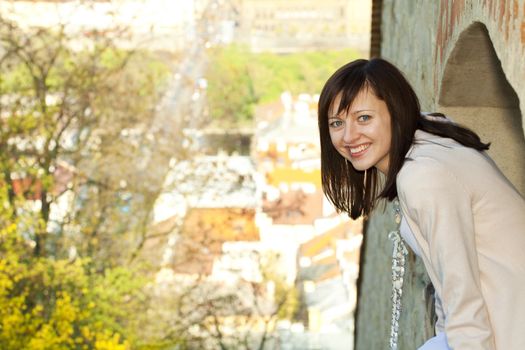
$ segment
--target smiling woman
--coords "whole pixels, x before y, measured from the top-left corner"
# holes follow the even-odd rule
[[[372,90],[365,87],[358,94],[351,105],[340,111],[340,105],[341,97],[337,97],[330,111],[328,119],[330,138],[335,148],[346,160],[350,161],[352,165],[356,170],[363,171],[374,166],[385,174],[388,168],[388,164],[391,135],[390,115],[385,102],[376,97]]]
[[[525,201],[486,153],[490,144],[483,143],[475,132],[452,122],[439,113],[423,115],[415,92],[399,70],[387,61],[380,59],[354,61],[340,68],[326,82],[319,99],[319,128],[320,132],[322,184],[326,195],[340,211],[346,212],[353,218],[370,214],[378,199],[383,198],[394,202],[396,222],[400,228],[387,234],[394,244],[392,275],[393,281],[390,349],[397,349],[397,341],[405,257],[408,245],[422,259],[435,290],[437,322],[435,335],[418,349],[525,349],[525,336],[520,328],[525,322],[525,237]]]

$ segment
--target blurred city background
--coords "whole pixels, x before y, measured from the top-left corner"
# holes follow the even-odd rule
[[[301,349],[352,349],[362,223],[337,213],[322,195],[317,124],[317,100],[324,82],[338,67],[351,60],[369,55],[371,24],[371,0],[81,0],[29,1],[0,0],[0,349],[161,349]]]

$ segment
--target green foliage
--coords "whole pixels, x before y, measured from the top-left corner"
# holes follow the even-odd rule
[[[78,349],[119,350],[130,349],[141,343],[143,325],[149,321],[143,311],[148,309],[150,301],[147,291],[150,270],[139,270],[140,262],[130,262],[139,240],[144,235],[155,197],[150,184],[141,177],[135,177],[142,149],[148,147],[145,133],[154,116],[154,108],[165,85],[169,70],[165,62],[147,52],[118,49],[104,38],[102,44],[81,50],[72,50],[62,32],[43,28],[24,30],[0,17],[0,148],[0,300],[0,349],[44,350]],[[140,130],[133,138],[121,138],[122,129]]]
[[[0,214],[0,349],[38,350],[73,349],[122,350],[130,348],[129,339],[134,339],[134,324],[127,322],[129,314],[143,307],[145,300],[142,290],[145,281],[134,272],[124,268],[113,268],[99,273],[92,271],[90,259],[60,260],[45,257],[33,259],[31,247],[26,240],[21,237],[18,231],[17,220],[13,221],[9,207],[1,206]],[[0,194],[0,202],[6,203],[5,185]]]
[[[210,61],[207,76],[209,82],[208,97],[212,117],[222,125],[227,124],[242,125],[252,120],[253,116],[253,108],[256,103],[264,103],[277,100],[283,91],[289,91],[293,94],[308,93],[312,94],[319,93],[323,85],[333,71],[345,63],[357,58],[359,53],[350,49],[334,51],[310,52],[281,55],[266,53],[255,54],[240,46],[233,45],[213,49],[210,53]]]
[[[213,118],[225,124],[243,124],[250,121],[252,117],[254,105],[258,100],[254,86],[254,82],[250,74],[249,67],[250,54],[235,45],[227,49],[218,48],[214,50],[211,55],[211,61],[206,75],[209,82],[207,95],[210,107],[210,111]]]
[[[7,200],[18,216],[26,204],[23,198],[32,198],[41,194],[43,199],[39,210],[32,212],[32,219],[24,222],[24,233],[35,242],[35,255],[60,257],[67,256],[70,245],[76,246],[80,255],[92,257],[95,264],[119,264],[129,258],[133,244],[142,235],[155,194],[151,190],[160,182],[158,178],[146,182],[137,169],[144,161],[144,150],[151,146],[154,135],[146,135],[154,116],[155,106],[166,84],[170,71],[166,63],[149,52],[124,50],[112,45],[106,37],[94,38],[93,44],[81,50],[71,48],[70,43],[75,38],[67,38],[60,30],[46,29],[22,29],[0,17],[0,43],[3,47],[0,59],[0,109],[4,123],[0,123],[0,174],[10,193]],[[57,192],[53,173],[60,164],[66,164],[74,174],[69,184],[70,205],[61,221],[50,223],[51,208],[65,192]],[[23,178],[24,186],[15,193],[15,180]],[[121,137],[122,130],[135,130],[133,137]],[[133,206],[133,210],[121,210],[124,205]],[[123,203],[123,196],[130,199],[131,203]],[[113,238],[117,232],[122,240],[117,241]],[[130,245],[123,250],[123,242]],[[79,230],[82,235],[72,233]]]

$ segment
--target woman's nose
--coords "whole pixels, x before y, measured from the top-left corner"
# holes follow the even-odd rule
[[[356,126],[352,125],[349,124],[351,123],[346,123],[345,126],[343,137],[343,141],[347,144],[352,144],[358,137],[358,131]]]

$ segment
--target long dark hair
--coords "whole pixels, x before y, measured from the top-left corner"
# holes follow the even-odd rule
[[[338,69],[327,81],[320,95],[318,111],[321,151],[321,162],[322,184],[325,194],[338,210],[346,212],[354,219],[362,215],[368,215],[379,197],[392,200],[397,196],[396,177],[404,163],[406,154],[413,143],[415,131],[420,129],[442,137],[452,138],[463,145],[480,151],[488,149],[490,144],[482,143],[478,135],[469,129],[453,123],[437,121],[422,116],[419,101],[412,87],[400,71],[385,59],[375,58],[370,60],[360,59],[349,63]],[[389,167],[384,184],[380,193],[378,171],[374,166],[366,171],[358,171],[338,153],[331,141],[328,126],[328,117],[336,97],[340,96],[339,108],[332,114],[338,114],[348,110],[356,96],[363,88],[367,88],[386,104],[391,117],[392,136],[389,154]]]

